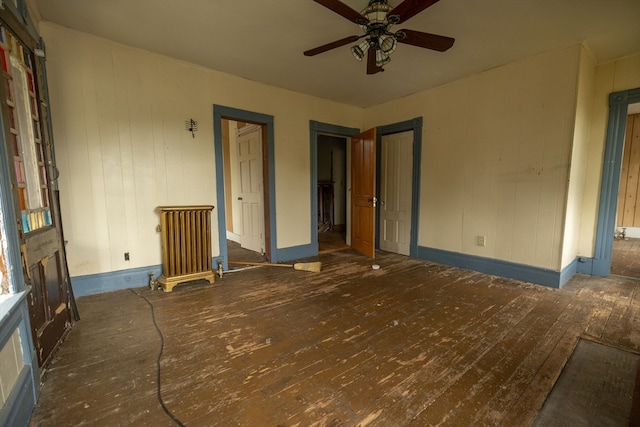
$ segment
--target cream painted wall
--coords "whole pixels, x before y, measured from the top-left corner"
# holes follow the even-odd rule
[[[284,90],[213,71],[47,23],[41,23],[40,30],[47,47],[47,62],[57,162],[60,169],[59,183],[70,273],[74,276],[114,271],[160,264],[160,239],[154,228],[159,220],[154,210],[159,205],[188,204],[216,204],[212,105],[217,104],[274,116],[275,138],[275,170],[277,244],[280,249],[310,243],[309,119],[343,126],[361,128],[364,113],[362,109]],[[191,118],[199,122],[199,130],[194,138],[185,129],[184,121]],[[213,254],[218,255],[217,216],[213,213]],[[131,261],[124,261],[124,252],[130,252]]]
[[[599,66],[593,76],[593,65],[580,45],[526,59],[402,99],[364,110],[271,87],[125,46],[45,22],[40,29],[48,48],[47,56],[62,203],[71,274],[75,276],[159,264],[160,250],[154,208],[162,204],[215,203],[212,103],[271,115],[275,117],[276,217],[279,249],[310,243],[309,120],[363,129],[422,116],[424,120],[419,245],[423,246],[559,270],[576,256],[592,254],[599,178],[606,120],[606,98],[609,92],[640,86],[640,55]],[[200,127],[195,139],[184,129],[184,119],[198,119]],[[593,77],[593,105],[589,106],[589,82]],[[475,245],[479,234],[487,238],[485,247]],[[124,261],[123,252],[131,252],[131,262]],[[214,234],[214,253],[218,255],[217,238]],[[570,177],[571,155],[576,166]]]
[[[418,245],[449,251],[480,256],[556,270],[561,266],[563,234],[578,75],[581,46],[572,47],[539,55],[408,97],[368,109],[365,118],[365,128],[410,119],[420,115],[424,119]],[[479,235],[486,236],[486,247],[476,246]]]
[[[595,62],[584,46],[581,51],[579,70],[578,89],[576,103],[575,126],[573,136],[570,177],[569,181],[567,201],[567,208],[564,231],[564,241],[561,267],[565,267],[575,260],[578,253],[578,249],[581,220],[581,212],[584,196],[589,150],[589,136],[596,67]]]
[[[582,203],[578,255],[588,257],[594,257],[595,239],[600,190],[608,116],[608,98],[610,93],[631,89],[640,88],[640,53],[637,54],[607,63],[599,65],[596,70],[592,110],[592,116],[590,122],[587,173],[585,180],[584,198]]]

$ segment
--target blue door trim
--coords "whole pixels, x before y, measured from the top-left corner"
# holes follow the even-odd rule
[[[220,253],[224,269],[228,271],[228,256],[226,244],[226,228],[224,186],[223,146],[222,135],[222,118],[234,120],[266,125],[267,130],[267,141],[268,187],[269,197],[268,206],[270,221],[270,262],[277,262],[281,260],[277,248],[277,238],[275,204],[275,192],[274,131],[274,116],[213,104],[214,147],[215,154],[217,213],[218,217],[218,230]]]
[[[604,156],[595,246],[594,257],[592,263],[584,263],[585,267],[590,264],[592,271],[588,272],[581,269],[577,271],[600,276],[606,276],[610,275],[613,240],[616,218],[618,192],[622,159],[628,107],[629,104],[640,102],[640,88],[612,93],[609,97],[609,113]]]

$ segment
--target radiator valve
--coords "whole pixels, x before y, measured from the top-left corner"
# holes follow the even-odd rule
[[[149,272],[149,286],[151,290],[157,290],[158,288],[158,282],[154,277],[154,272]]]
[[[218,261],[218,268],[217,272],[219,277],[222,278],[223,276],[223,265],[222,261]]]

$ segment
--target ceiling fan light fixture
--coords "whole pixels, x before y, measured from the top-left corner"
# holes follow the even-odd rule
[[[369,40],[365,40],[360,43],[356,45],[351,48],[352,54],[356,60],[361,61],[362,61],[371,45],[370,41]]]
[[[381,35],[378,40],[378,44],[381,50],[387,55],[389,55],[394,52],[397,46],[397,42],[396,38],[392,35]]]
[[[361,16],[362,15],[369,21],[369,25],[386,24],[387,14],[394,8],[388,4],[386,0],[370,0],[368,6],[361,11]],[[365,29],[368,26],[364,26]]]
[[[376,50],[376,66],[381,68],[382,67],[387,64],[391,61],[391,58],[385,53],[381,50],[380,49]]]

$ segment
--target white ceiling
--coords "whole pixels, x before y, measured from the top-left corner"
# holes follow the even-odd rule
[[[398,27],[455,37],[456,43],[449,51],[442,53],[403,44],[399,45],[382,74],[366,75],[366,63],[354,60],[347,45],[313,57],[302,56],[304,51],[347,36],[362,34],[358,26],[311,0],[33,0],[41,19],[206,67],[286,89],[361,107],[367,107],[405,96],[542,52],[570,46],[585,41],[596,61],[602,63],[640,51],[640,0],[442,0]],[[368,0],[342,0],[356,10],[364,9]],[[397,5],[401,0],[390,0],[390,4]]]

